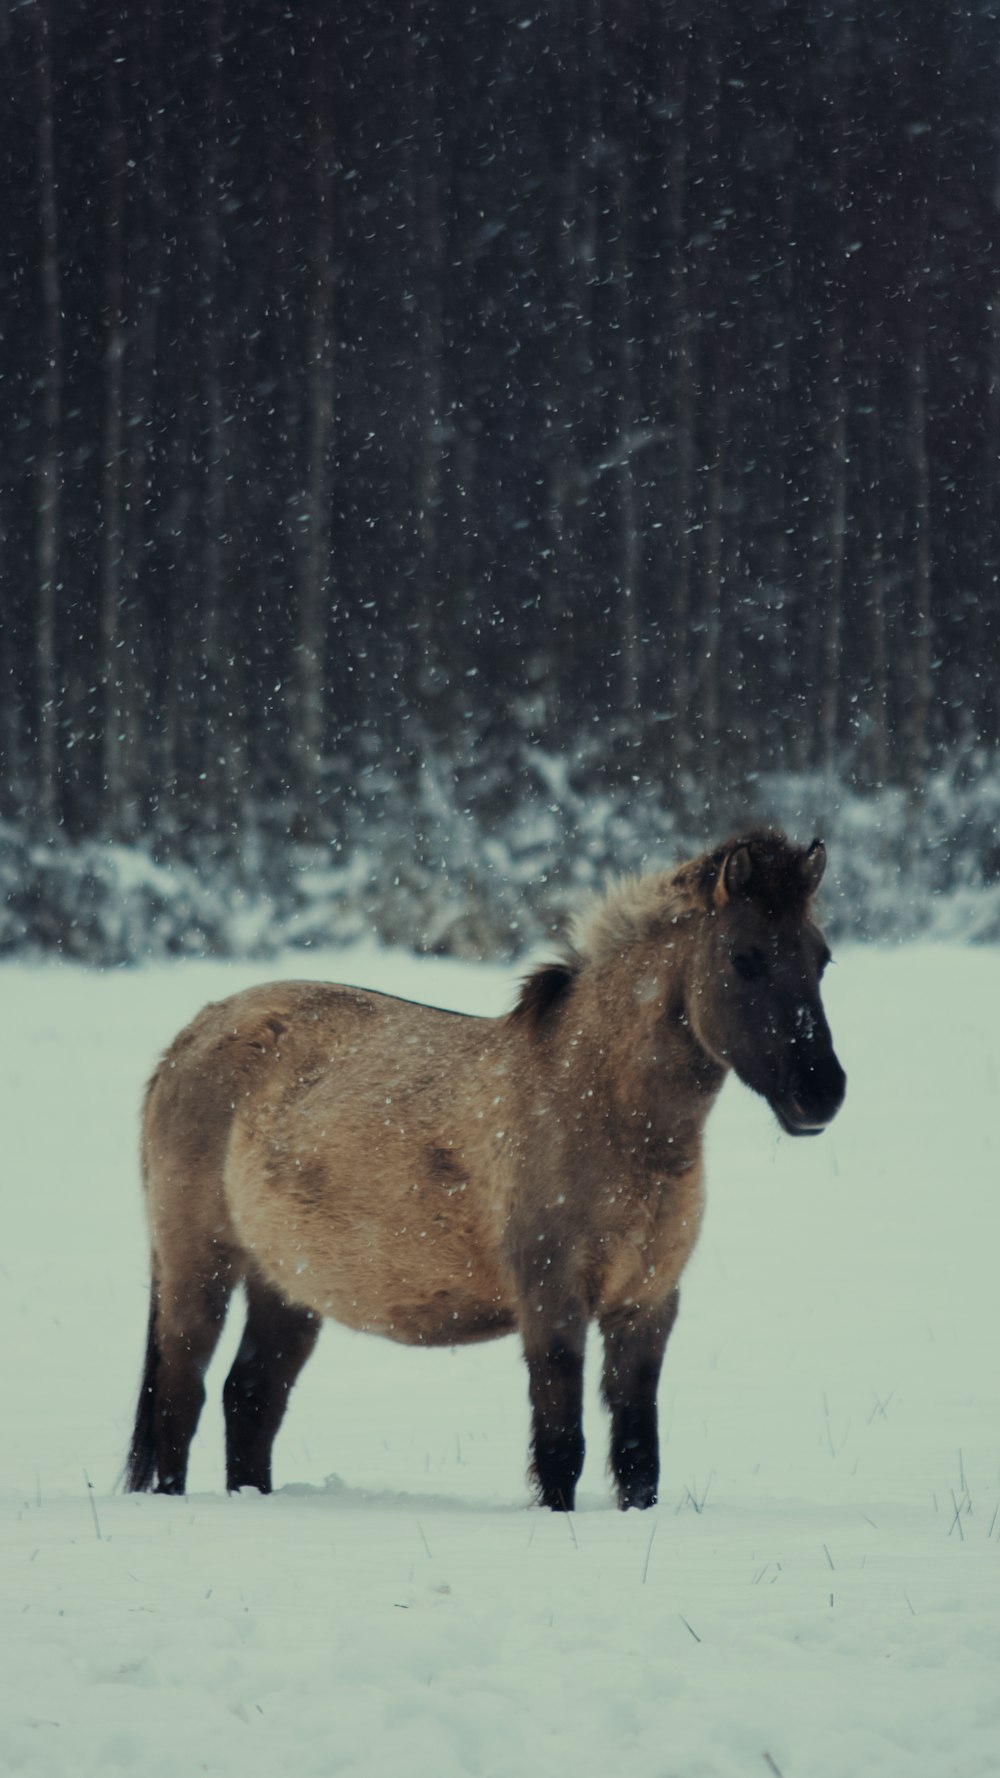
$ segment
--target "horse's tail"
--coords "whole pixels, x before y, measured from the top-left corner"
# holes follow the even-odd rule
[[[157,1382],[159,1366],[159,1350],[157,1338],[157,1292],[155,1277],[151,1283],[149,1311],[144,1366],[137,1405],[133,1432],[126,1464],[124,1485],[127,1492],[150,1491],[156,1470],[155,1429]]]

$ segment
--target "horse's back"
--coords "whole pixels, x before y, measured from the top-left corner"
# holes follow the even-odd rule
[[[236,1117],[252,1125],[258,1118],[299,1121],[321,1102],[337,1102],[345,1116],[369,1115],[374,1107],[410,1098],[453,1072],[456,1061],[474,1054],[479,1046],[473,1032],[490,1023],[351,987],[305,981],[280,981],[255,987],[205,1006],[174,1040],[161,1059],[147,1089],[144,1122],[144,1151],[148,1163],[162,1153],[204,1170],[221,1165]]]

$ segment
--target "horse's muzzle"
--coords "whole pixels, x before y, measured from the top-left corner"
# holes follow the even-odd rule
[[[846,1074],[833,1052],[801,1073],[794,1087],[781,1098],[771,1101],[772,1108],[783,1130],[791,1136],[806,1136],[820,1134],[833,1119],[843,1103],[846,1087]]]

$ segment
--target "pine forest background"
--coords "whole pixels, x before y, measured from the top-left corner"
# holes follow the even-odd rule
[[[673,858],[757,817],[828,837],[834,927],[877,936],[930,929],[1000,939],[1000,104],[1000,9],[994,0],[702,0],[398,0],[0,1],[0,575],[0,949],[43,945],[108,962],[171,950],[256,950],[367,933],[435,949],[516,954],[558,927],[567,904],[610,869]]]

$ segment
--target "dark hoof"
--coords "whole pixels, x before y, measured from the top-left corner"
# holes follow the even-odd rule
[[[572,1491],[567,1494],[563,1489],[551,1494],[543,1492],[539,1498],[539,1504],[555,1512],[572,1512],[574,1508],[575,1495]]]
[[[619,1496],[619,1502],[620,1510],[625,1511],[634,1508],[638,1510],[645,1510],[656,1505],[658,1501],[658,1493],[655,1484],[634,1485],[626,1491],[622,1491]]]

